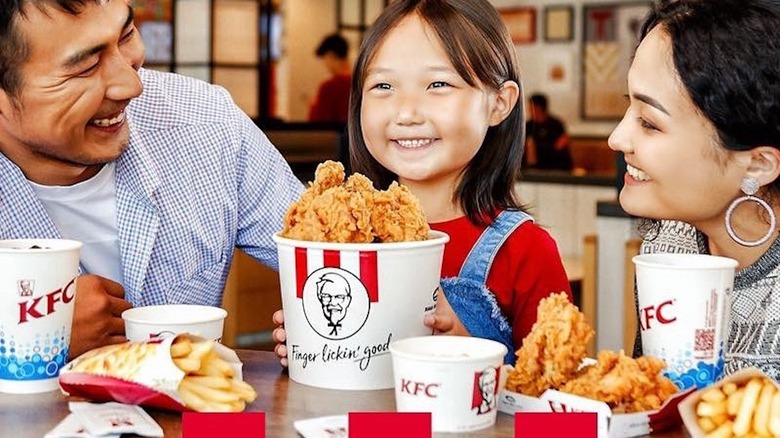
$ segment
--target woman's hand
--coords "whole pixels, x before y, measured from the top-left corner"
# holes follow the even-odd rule
[[[272,333],[273,340],[277,343],[274,349],[274,352],[280,360],[281,365],[284,367],[288,367],[287,351],[285,342],[286,340],[286,332],[284,328],[284,317],[282,309],[275,311],[272,317],[273,321],[277,326]]]
[[[450,305],[445,295],[440,289],[438,294],[435,312],[424,317],[424,324],[433,329],[434,334],[470,336],[470,334],[458,317]]]

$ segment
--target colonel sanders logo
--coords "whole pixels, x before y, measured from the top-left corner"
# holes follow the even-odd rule
[[[17,284],[18,286],[18,295],[21,297],[31,297],[34,293],[35,281],[33,280],[23,279],[25,280],[18,280]]]
[[[359,331],[366,322],[370,309],[369,298],[365,287],[355,275],[343,269],[331,267],[327,267],[316,270],[307,278],[303,290],[302,304],[305,317],[312,328],[322,337],[331,340],[342,340],[350,337]]]
[[[472,401],[472,410],[476,410],[478,415],[486,414],[494,410],[496,406],[496,402],[498,391],[499,372],[501,368],[489,367],[479,372],[475,373],[474,380],[474,387]]]

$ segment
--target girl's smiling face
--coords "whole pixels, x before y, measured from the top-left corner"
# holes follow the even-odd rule
[[[436,35],[415,13],[401,20],[385,38],[368,67],[362,90],[361,124],[363,137],[369,151],[381,165],[397,175],[401,184],[420,185],[445,183],[454,186],[464,169],[479,150],[489,127],[500,122],[507,115],[499,110],[500,93],[470,86],[456,71]]]
[[[637,50],[628,75],[628,85],[630,105],[622,120],[609,137],[609,147],[624,154],[628,169],[620,196],[621,205],[629,213],[640,217],[682,220],[701,227],[707,222],[716,221],[722,226],[722,219],[730,202],[740,194],[740,183],[745,172],[745,165],[731,152],[722,147],[714,126],[693,104],[674,67],[670,36],[657,26],[643,40]]]

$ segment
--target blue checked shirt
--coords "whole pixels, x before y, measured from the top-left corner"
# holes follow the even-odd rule
[[[130,146],[116,161],[117,223],[126,299],[136,306],[163,303],[195,303],[219,306],[235,246],[267,265],[277,269],[277,251],[271,235],[280,230],[286,209],[300,194],[302,186],[282,157],[265,136],[235,104],[224,89],[188,77],[141,69],[140,74],[144,87],[142,95],[132,101],[127,110],[130,133]],[[0,238],[60,238],[60,234],[19,168],[0,153]]]

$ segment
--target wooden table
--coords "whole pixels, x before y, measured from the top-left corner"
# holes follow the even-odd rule
[[[259,398],[246,409],[250,411],[264,411],[266,415],[266,436],[270,438],[298,437],[292,423],[297,420],[330,415],[344,414],[348,412],[383,411],[395,411],[393,390],[361,391],[340,391],[315,388],[293,382],[282,369],[272,352],[238,350],[238,354],[244,364],[244,379],[256,389]],[[30,395],[18,395],[0,394],[0,436],[18,438],[34,437],[40,438],[68,415],[67,397],[58,392]],[[457,434],[434,434],[441,437],[460,438],[505,438],[513,436],[513,417],[499,412],[496,424],[493,428],[471,433]],[[164,430],[166,437],[181,437],[181,414],[147,409]],[[666,438],[680,438],[688,436],[681,428],[662,434],[654,434],[653,437]]]

